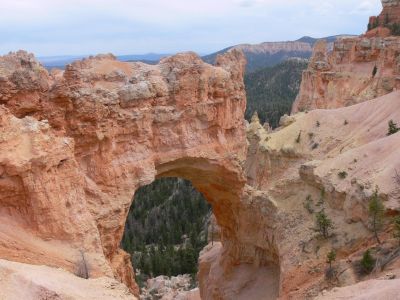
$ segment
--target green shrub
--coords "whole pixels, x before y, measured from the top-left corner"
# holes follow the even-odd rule
[[[374,257],[371,255],[370,250],[367,250],[363,255],[362,260],[361,258],[360,264],[362,268],[362,271],[367,274],[371,273],[374,267],[375,261]]]
[[[324,211],[325,210],[322,210],[316,214],[316,219],[317,231],[326,239],[330,236],[329,231],[334,227],[333,224],[332,220],[328,217]]]
[[[393,24],[389,27],[391,31],[391,34],[397,36],[399,36],[400,34],[400,25],[399,23],[395,23]]]
[[[342,171],[338,173],[339,178],[341,179],[345,179],[348,175],[349,174],[345,171]]]
[[[391,119],[388,123],[388,131],[387,136],[397,133],[400,129],[400,128],[398,128],[396,123],[392,120]]]

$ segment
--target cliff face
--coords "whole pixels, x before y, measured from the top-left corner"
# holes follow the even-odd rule
[[[400,87],[400,37],[391,36],[391,30],[394,24],[400,24],[400,2],[396,0],[382,0],[383,10],[379,17],[371,17],[369,25],[370,30],[364,35],[359,37],[340,38],[333,44],[333,51],[329,50],[325,42],[321,41],[315,45],[308,69],[304,71],[300,91],[292,109],[292,113],[320,108],[337,108],[352,105],[390,93]]]
[[[372,29],[376,27],[389,27],[392,25],[396,24],[400,24],[400,1],[396,0],[381,0],[383,8],[382,13],[378,16],[376,16],[370,17],[369,24],[368,28]]]
[[[64,72],[47,73],[32,56],[24,52],[14,53],[0,58],[0,127],[0,219],[0,256],[4,259],[63,268],[73,273],[83,261],[87,264],[91,278],[106,276],[116,277],[137,293],[129,258],[119,247],[127,214],[135,189],[151,182],[157,177],[177,176],[191,180],[194,185],[211,202],[223,236],[223,251],[233,254],[226,261],[227,266],[239,259],[233,246],[239,238],[238,212],[241,205],[240,199],[245,181],[240,164],[244,160],[246,152],[245,124],[243,118],[246,103],[243,82],[244,60],[241,52],[233,51],[218,58],[216,67],[204,63],[193,53],[182,54],[162,60],[158,66],[118,62],[110,54],[72,63]]]
[[[303,76],[299,94],[292,108],[292,112],[304,111],[319,108],[338,108],[355,104],[387,94],[400,87],[400,37],[389,37],[385,38],[377,37],[369,38],[363,37],[344,38],[335,42],[333,52],[328,52],[326,45],[322,40],[315,46],[312,58],[307,70],[303,72]]]

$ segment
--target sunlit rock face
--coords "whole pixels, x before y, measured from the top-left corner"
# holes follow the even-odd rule
[[[246,154],[246,136],[243,116],[246,104],[243,77],[245,62],[242,52],[232,51],[218,58],[216,66],[206,64],[194,53],[180,54],[163,60],[155,66],[138,63],[121,63],[111,55],[102,55],[79,61],[67,66],[65,71],[53,71],[50,75],[30,54],[20,51],[0,58],[0,145],[0,201],[1,233],[0,252],[2,258],[15,261],[61,267],[73,273],[84,256],[91,277],[114,276],[129,286],[134,293],[138,293],[128,255],[119,248],[126,218],[135,190],[161,176],[177,176],[191,180],[198,190],[203,193],[212,205],[223,235],[224,251],[231,252],[238,237],[237,213],[241,205],[240,199],[245,182],[241,166]]]

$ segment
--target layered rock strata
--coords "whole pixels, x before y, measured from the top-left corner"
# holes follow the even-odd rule
[[[340,38],[334,42],[333,50],[329,49],[324,41],[318,42],[314,48],[312,57],[309,66],[303,73],[300,91],[292,108],[292,113],[320,108],[337,108],[352,105],[384,95],[400,88],[400,37],[392,35],[390,28],[395,24],[400,26],[400,2],[396,0],[382,0],[383,10],[378,19],[378,24],[373,17],[370,21],[369,28],[375,27],[360,37],[346,37]]]
[[[363,37],[345,38],[335,41],[333,51],[329,52],[323,40],[316,44],[312,58],[308,67],[303,73],[300,90],[292,109],[292,113],[320,108],[336,108],[352,105],[384,95],[400,88],[400,37],[394,37],[383,38],[379,37],[370,38]]]

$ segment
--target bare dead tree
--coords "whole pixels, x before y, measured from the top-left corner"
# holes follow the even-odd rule
[[[212,246],[214,243],[214,238],[213,234],[214,230],[214,225],[212,221],[211,224],[211,236]]]
[[[394,190],[394,194],[396,198],[400,198],[400,173],[396,168],[395,170],[395,175],[393,177],[394,183],[396,184],[396,188]]]
[[[77,271],[76,275],[79,277],[86,279],[90,278],[89,277],[89,271],[88,267],[83,250],[80,250],[80,259],[77,263]]]

